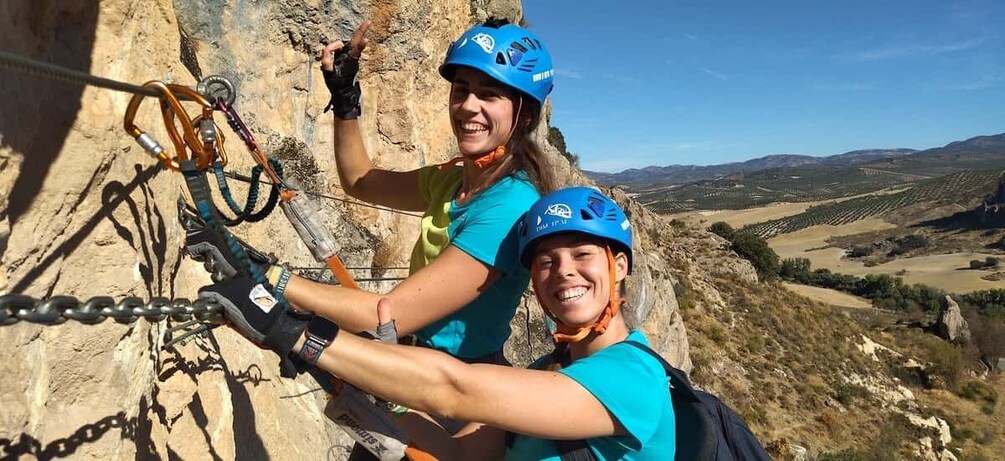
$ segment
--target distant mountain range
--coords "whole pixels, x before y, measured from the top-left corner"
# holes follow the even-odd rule
[[[630,169],[617,173],[608,173],[583,171],[588,177],[605,186],[619,185],[634,189],[681,184],[714,179],[772,169],[817,166],[841,167],[879,163],[886,161],[898,162],[909,159],[923,161],[927,157],[937,157],[962,153],[991,153],[1005,151],[1005,133],[991,136],[979,136],[963,141],[952,142],[943,147],[919,151],[905,148],[893,149],[874,149],[858,150],[836,155],[823,157],[814,157],[802,155],[772,155],[741,162],[705,166],[687,165],[653,166],[640,169]]]

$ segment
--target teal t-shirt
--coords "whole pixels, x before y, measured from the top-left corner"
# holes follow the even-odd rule
[[[462,169],[457,167],[442,172],[435,165],[419,170],[419,190],[429,205],[422,219],[420,234],[412,253],[410,271],[414,272],[426,266],[451,244],[481,262],[501,272],[501,277],[474,300],[454,313],[415,332],[420,341],[431,347],[461,358],[476,358],[499,351],[510,336],[510,322],[529,282],[529,272],[520,264],[518,256],[517,222],[540,196],[523,171],[504,177],[463,205],[458,204],[454,198],[462,180]]]
[[[587,443],[598,460],[661,461],[674,459],[676,445],[675,418],[669,392],[669,382],[662,365],[647,353],[631,345],[618,343],[576,361],[559,371],[573,379],[593,394],[622,425],[628,431],[626,435],[587,439]],[[506,459],[512,461],[547,460],[560,461],[555,442],[517,434],[506,454]],[[627,339],[649,345],[644,335],[639,331],[633,331]],[[544,366],[547,357],[535,363],[532,368]]]

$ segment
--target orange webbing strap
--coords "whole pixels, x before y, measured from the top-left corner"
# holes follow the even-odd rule
[[[359,287],[340,259],[337,255],[331,255],[326,261],[327,265],[332,272],[337,281],[343,286],[348,288],[359,289]]]
[[[410,461],[437,461],[437,458],[415,446],[410,444],[405,450],[406,456]]]

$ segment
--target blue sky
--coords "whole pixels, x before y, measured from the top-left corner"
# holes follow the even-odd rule
[[[524,14],[531,28],[551,50],[556,69],[552,123],[564,132],[569,150],[579,155],[583,169],[612,172],[651,165],[727,163],[774,154],[832,155],[863,148],[930,148],[979,135],[1005,133],[1005,0],[934,1],[930,0],[816,1],[667,1],[523,0]]]

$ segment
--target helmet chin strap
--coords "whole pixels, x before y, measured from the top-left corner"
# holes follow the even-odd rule
[[[592,333],[600,335],[606,331],[610,321],[620,310],[625,301],[617,294],[616,283],[616,265],[613,253],[609,246],[605,246],[606,254],[608,259],[610,279],[612,284],[607,305],[597,321],[587,326],[577,327],[570,326],[565,324],[546,308],[539,291],[536,281],[532,281],[532,285],[539,304],[547,315],[555,322],[557,331],[553,335],[553,340],[557,343],[572,343],[582,341]],[[536,270],[536,262],[532,262],[532,271]]]
[[[437,166],[440,171],[444,171],[459,163],[466,162],[474,164],[478,169],[484,169],[492,164],[506,154],[506,146],[510,140],[516,128],[522,109],[523,98],[519,98],[517,110],[514,117],[513,123],[504,142],[493,150],[474,158],[462,155],[453,158]]]

